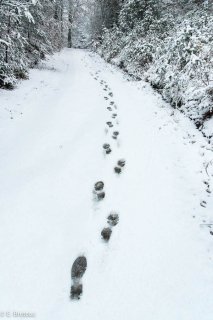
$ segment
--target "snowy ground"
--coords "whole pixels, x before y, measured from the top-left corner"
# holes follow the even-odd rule
[[[31,71],[30,80],[22,82],[15,91],[0,91],[0,182],[0,253],[0,315],[4,318],[4,312],[32,312],[40,320],[130,320],[212,320],[213,308],[212,298],[213,284],[213,237],[210,225],[213,221],[213,201],[211,195],[212,149],[190,121],[167,105],[145,83],[129,81],[120,71],[107,65],[99,58],[84,51],[66,50],[56,55],[42,68]],[[82,280],[84,292],[80,301],[71,301],[69,297],[71,282],[70,272],[73,261],[82,253],[88,258],[88,268]],[[101,240],[100,231],[107,225],[106,218],[112,209],[119,212],[120,222],[113,230],[112,237],[108,245]],[[106,109],[112,100],[117,104],[118,123],[113,119],[114,128],[120,132],[118,141],[112,139],[111,132],[106,132],[106,121],[111,121],[111,112]],[[93,201],[92,191],[94,183],[99,180],[105,181],[106,198],[98,204]],[[126,158],[126,169],[118,176],[112,171],[119,158]],[[106,142],[112,145],[112,154],[107,156],[103,154],[102,144]],[[105,85],[111,89],[104,92]],[[108,95],[113,92],[113,99]]]

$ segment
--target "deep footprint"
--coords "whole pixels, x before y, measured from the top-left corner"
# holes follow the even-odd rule
[[[122,171],[120,167],[115,167],[114,170],[115,173],[120,174],[121,174]]]
[[[113,128],[113,126],[112,122],[108,121],[106,124],[111,128],[112,126]]]
[[[105,193],[103,190],[102,192],[96,193],[96,197],[98,201],[103,200],[105,197]]]
[[[117,163],[117,164],[119,167],[123,167],[127,164],[126,163],[125,159],[120,159]]]
[[[105,184],[101,181],[100,181],[96,183],[95,183],[93,192],[95,196],[95,199],[98,201],[103,200],[105,197],[105,192],[103,191],[104,185]]]
[[[94,191],[99,191],[103,190],[104,187],[104,183],[101,181],[97,181],[99,182],[95,183],[94,189],[96,190]]]
[[[109,144],[105,143],[103,146],[103,150],[104,149],[106,154],[110,154],[112,152],[111,148]]]
[[[108,224],[113,227],[117,225],[119,221],[119,215],[115,212],[111,212],[107,219]]]
[[[83,286],[80,282],[87,268],[87,261],[86,257],[82,256],[79,256],[74,262],[72,266],[71,273],[71,278],[73,282],[70,292],[70,298],[73,300],[79,300],[83,292]]]
[[[101,233],[102,239],[107,242],[109,241],[112,233],[112,230],[108,227],[109,228],[104,228]]]
[[[85,256],[79,256],[74,262],[72,266],[71,273],[71,278],[74,280],[81,279],[83,276],[87,268],[87,260]]]
[[[207,202],[205,201],[203,201],[199,204],[203,207],[206,208]]]
[[[114,131],[113,134],[112,138],[115,139],[117,139],[119,135],[119,132],[118,131]]]

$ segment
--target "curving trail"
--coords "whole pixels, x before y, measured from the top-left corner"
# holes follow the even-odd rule
[[[211,165],[205,170],[206,166],[212,158],[212,151],[204,139],[188,120],[165,104],[145,83],[132,81],[119,71],[103,62],[99,57],[82,50],[65,50],[50,59],[40,70],[31,70],[30,81],[23,81],[15,92],[0,91],[0,153],[0,253],[0,312],[13,311],[36,313],[36,319],[43,320],[101,320],[212,320],[213,260],[211,225],[213,221],[213,204],[211,191]],[[87,269],[83,277],[83,295],[79,301],[71,301],[69,295],[71,283],[71,267],[77,256],[87,256]],[[119,223],[112,227],[112,234],[109,242],[101,240],[101,231],[108,226],[107,218],[112,210],[119,214]],[[104,181],[105,198],[100,201],[94,201],[93,187],[97,181]],[[106,152],[109,148],[103,148],[103,144],[110,144],[111,153]],[[117,162],[126,159],[124,167]],[[114,168],[121,168],[121,174],[117,172]]]

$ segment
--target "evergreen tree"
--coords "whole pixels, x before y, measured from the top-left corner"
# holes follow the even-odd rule
[[[0,3],[0,86],[12,86],[16,83],[16,79],[26,77],[28,68],[38,63],[40,59],[44,58],[46,54],[51,53],[62,48],[64,44],[64,24],[66,23],[64,13],[64,0],[44,0],[40,1],[36,0],[1,0]]]

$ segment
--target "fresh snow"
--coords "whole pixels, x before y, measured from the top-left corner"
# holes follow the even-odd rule
[[[212,169],[212,150],[201,134],[187,118],[172,109],[144,82],[135,82],[113,67],[108,65],[95,55],[83,50],[65,50],[51,58],[38,69],[30,71],[30,80],[24,81],[13,91],[0,91],[0,153],[1,198],[0,205],[0,312],[32,312],[40,320],[130,320],[212,320],[213,308],[212,298],[213,284],[213,254],[211,228],[207,224],[213,223],[213,201],[210,193]],[[71,284],[70,270],[74,261],[81,253],[87,257],[88,267],[82,280],[84,293],[79,301],[71,301],[69,295]],[[101,240],[100,231],[107,225],[106,218],[113,209],[121,215],[119,223],[114,229],[108,245]],[[107,133],[105,122],[111,120],[111,112],[106,109],[112,99],[118,107],[118,125],[114,119],[115,129],[121,132],[117,141],[111,138],[113,130]],[[102,179],[105,184],[106,199],[98,203],[94,201],[92,192],[94,183]],[[112,170],[120,158],[126,158],[126,167],[119,177]],[[104,99],[108,92],[103,90],[102,79],[109,87],[114,96],[109,100]],[[112,154],[104,156],[102,146],[105,142],[112,145]]]

